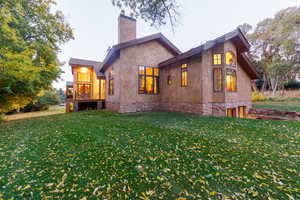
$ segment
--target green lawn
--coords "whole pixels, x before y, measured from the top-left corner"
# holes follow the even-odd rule
[[[12,121],[0,124],[0,199],[104,199],[169,199],[174,200],[178,198],[195,199],[300,199],[300,122],[266,121],[260,120],[202,117],[175,113],[157,112],[143,114],[121,115],[108,112],[91,111],[78,113],[55,115],[45,117]]]
[[[286,111],[293,111],[300,112],[300,101],[266,101],[264,102],[255,102],[253,105],[254,108],[274,109]]]

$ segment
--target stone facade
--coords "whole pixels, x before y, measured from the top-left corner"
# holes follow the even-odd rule
[[[173,56],[156,41],[129,48],[121,51],[121,57],[107,70],[107,74],[112,68],[115,75],[115,95],[108,95],[107,102],[107,108],[123,113],[129,113],[159,110],[174,111],[194,114],[205,115],[226,116],[228,108],[236,108],[236,113],[239,106],[246,106],[246,112],[252,107],[251,98],[251,81],[244,70],[237,64],[236,68],[237,76],[237,92],[227,92],[225,88],[225,78],[223,78],[223,92],[213,92],[213,81],[212,70],[215,66],[212,66],[212,55],[216,52],[224,54],[228,51],[236,53],[234,46],[229,42],[219,46],[192,59],[184,60],[171,66],[160,69],[160,91],[158,95],[147,95],[138,93],[138,66],[157,66],[159,62]],[[187,64],[188,68],[188,83],[186,87],[181,86],[181,64]],[[168,77],[171,77],[171,84],[167,83]],[[227,66],[218,66],[225,70]]]
[[[194,114],[204,115],[227,116],[227,108],[236,108],[236,113],[240,106],[246,107],[246,113],[252,107],[251,98],[251,80],[254,76],[250,78],[249,71],[244,65],[239,65],[237,57],[247,50],[236,44],[233,39],[219,38],[214,41],[210,41],[194,49],[205,49],[194,54],[184,57],[182,53],[164,37],[155,38],[151,37],[136,39],[136,20],[130,17],[121,14],[118,20],[119,30],[119,44],[112,49],[108,54],[108,59],[104,60],[101,71],[106,79],[105,91],[106,91],[105,108],[121,113],[130,113],[160,110],[183,112]],[[175,58],[176,62],[170,62],[159,69],[159,93],[155,95],[139,94],[139,72],[138,70],[140,66],[151,67],[159,67],[161,62],[166,62]],[[236,82],[237,90],[232,92],[226,90],[226,73],[229,69],[234,70],[237,78]],[[215,68],[222,69],[222,91],[214,92],[214,84],[213,71]],[[181,86],[181,65],[187,64],[187,86]],[[236,65],[226,65],[226,60],[225,56],[228,51],[233,54]],[[95,87],[93,87],[93,95],[99,93],[99,81],[95,80],[95,73],[93,70],[93,82],[95,82]],[[222,63],[217,65],[213,64],[213,54],[221,54]],[[113,93],[109,92],[110,79],[113,83]],[[103,108],[103,104],[97,104],[98,109]],[[76,80],[76,72],[74,78],[74,83]],[[230,38],[232,33],[226,36]],[[79,106],[75,104],[75,110]],[[74,71],[80,70],[75,67]],[[108,62],[111,58],[114,61]]]

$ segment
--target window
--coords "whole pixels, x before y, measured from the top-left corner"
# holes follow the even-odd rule
[[[238,117],[241,118],[246,118],[246,106],[242,106],[238,107]]]
[[[236,63],[234,54],[231,52],[227,52],[226,55],[226,65],[232,66],[236,66]]]
[[[104,79],[100,79],[100,98],[101,100],[105,100],[106,96],[106,80]]]
[[[213,57],[213,65],[221,65],[222,63],[222,54],[214,54]]]
[[[92,89],[92,85],[90,84],[77,84],[77,98],[90,98],[91,96]]]
[[[223,86],[222,69],[220,68],[214,68],[213,71],[213,78],[214,88],[214,92],[219,92],[223,91]]]
[[[230,92],[236,92],[237,90],[237,84],[236,71],[234,70],[227,70],[226,73],[226,90]]]
[[[188,78],[187,75],[187,64],[183,64],[181,67],[181,85],[182,87],[186,87],[187,85]]]
[[[167,80],[167,84],[169,85],[173,84],[172,83],[171,75],[168,75]]]
[[[109,92],[108,90],[109,95],[114,95],[114,73],[112,69],[109,73]]]
[[[139,70],[138,81],[139,81],[138,86],[139,84],[138,90],[139,94],[158,94],[159,90],[159,69],[150,67],[140,66],[138,70]]]
[[[228,108],[227,111],[227,117],[236,117],[236,108]]]
[[[91,73],[89,72],[78,72],[77,75],[77,81],[80,82],[91,82]]]

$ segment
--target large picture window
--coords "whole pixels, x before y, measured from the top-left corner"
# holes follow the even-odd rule
[[[78,72],[77,75],[77,81],[80,82],[91,82],[91,73],[89,72]]]
[[[139,80],[139,86],[138,90],[139,94],[158,94],[159,90],[159,69],[150,67],[140,66],[139,69],[138,82]]]
[[[187,64],[183,64],[181,67],[181,85],[182,87],[186,87],[188,82],[188,77],[187,72],[188,68],[187,70]]]
[[[114,93],[114,73],[112,69],[109,73],[109,89],[108,93],[109,95],[113,95]]]
[[[237,84],[236,71],[234,70],[227,70],[226,73],[226,90],[230,92],[236,92],[237,90]]]
[[[223,80],[222,69],[220,68],[214,68],[213,71],[213,78],[214,92],[219,92],[223,91],[223,82],[222,84]]]
[[[92,85],[90,84],[77,84],[77,98],[82,98],[82,99],[86,98],[90,98],[91,96],[92,89]]]

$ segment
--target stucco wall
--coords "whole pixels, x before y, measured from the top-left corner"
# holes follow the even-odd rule
[[[161,69],[160,85],[161,89],[161,109],[164,110],[179,111],[191,113],[202,113],[203,108],[202,107],[202,87],[204,83],[203,81],[201,61],[201,57],[200,55],[195,58],[191,60],[186,60],[176,64],[176,65],[166,67]],[[187,64],[187,80],[188,82],[186,87],[181,86],[181,64]],[[168,76],[172,77],[171,78],[171,84],[169,85],[167,84]]]
[[[160,100],[160,96],[161,92],[157,95],[153,95],[141,94],[138,93],[138,66],[144,66],[157,67],[159,63],[174,56],[157,41],[153,41],[144,44],[131,47],[121,50],[120,54],[120,58],[114,63],[106,70],[105,74],[107,78],[107,92],[108,90],[108,74],[111,67],[115,68],[114,69],[115,75],[115,93],[113,96],[107,95],[107,107],[110,109],[116,110],[116,106],[113,109],[113,104],[116,105],[119,105],[118,112],[125,113],[131,112],[148,111],[155,110],[159,109]]]
[[[173,66],[168,66],[164,68],[160,69],[160,91],[158,95],[138,94],[138,66],[147,66],[156,67],[159,63],[174,56],[156,41],[124,49],[120,53],[120,58],[116,61],[106,70],[105,74],[107,78],[107,93],[109,84],[108,77],[109,72],[113,67],[115,84],[114,91],[114,95],[107,95],[107,108],[123,113],[156,110],[167,110],[185,112],[197,114],[225,116],[227,108],[242,106],[247,106],[247,111],[251,106],[251,80],[245,72],[239,65],[236,67],[237,73],[237,92],[227,92],[225,81],[225,53],[230,50],[236,55],[236,47],[230,42],[220,45],[215,48],[205,52],[191,59],[186,60]],[[213,68],[220,67],[224,70],[223,79],[223,92],[213,92]],[[181,64],[188,64],[188,83],[187,87],[181,87]],[[217,66],[212,66],[212,57],[213,53],[223,53],[223,65]],[[167,84],[167,76],[171,76],[171,85]]]

